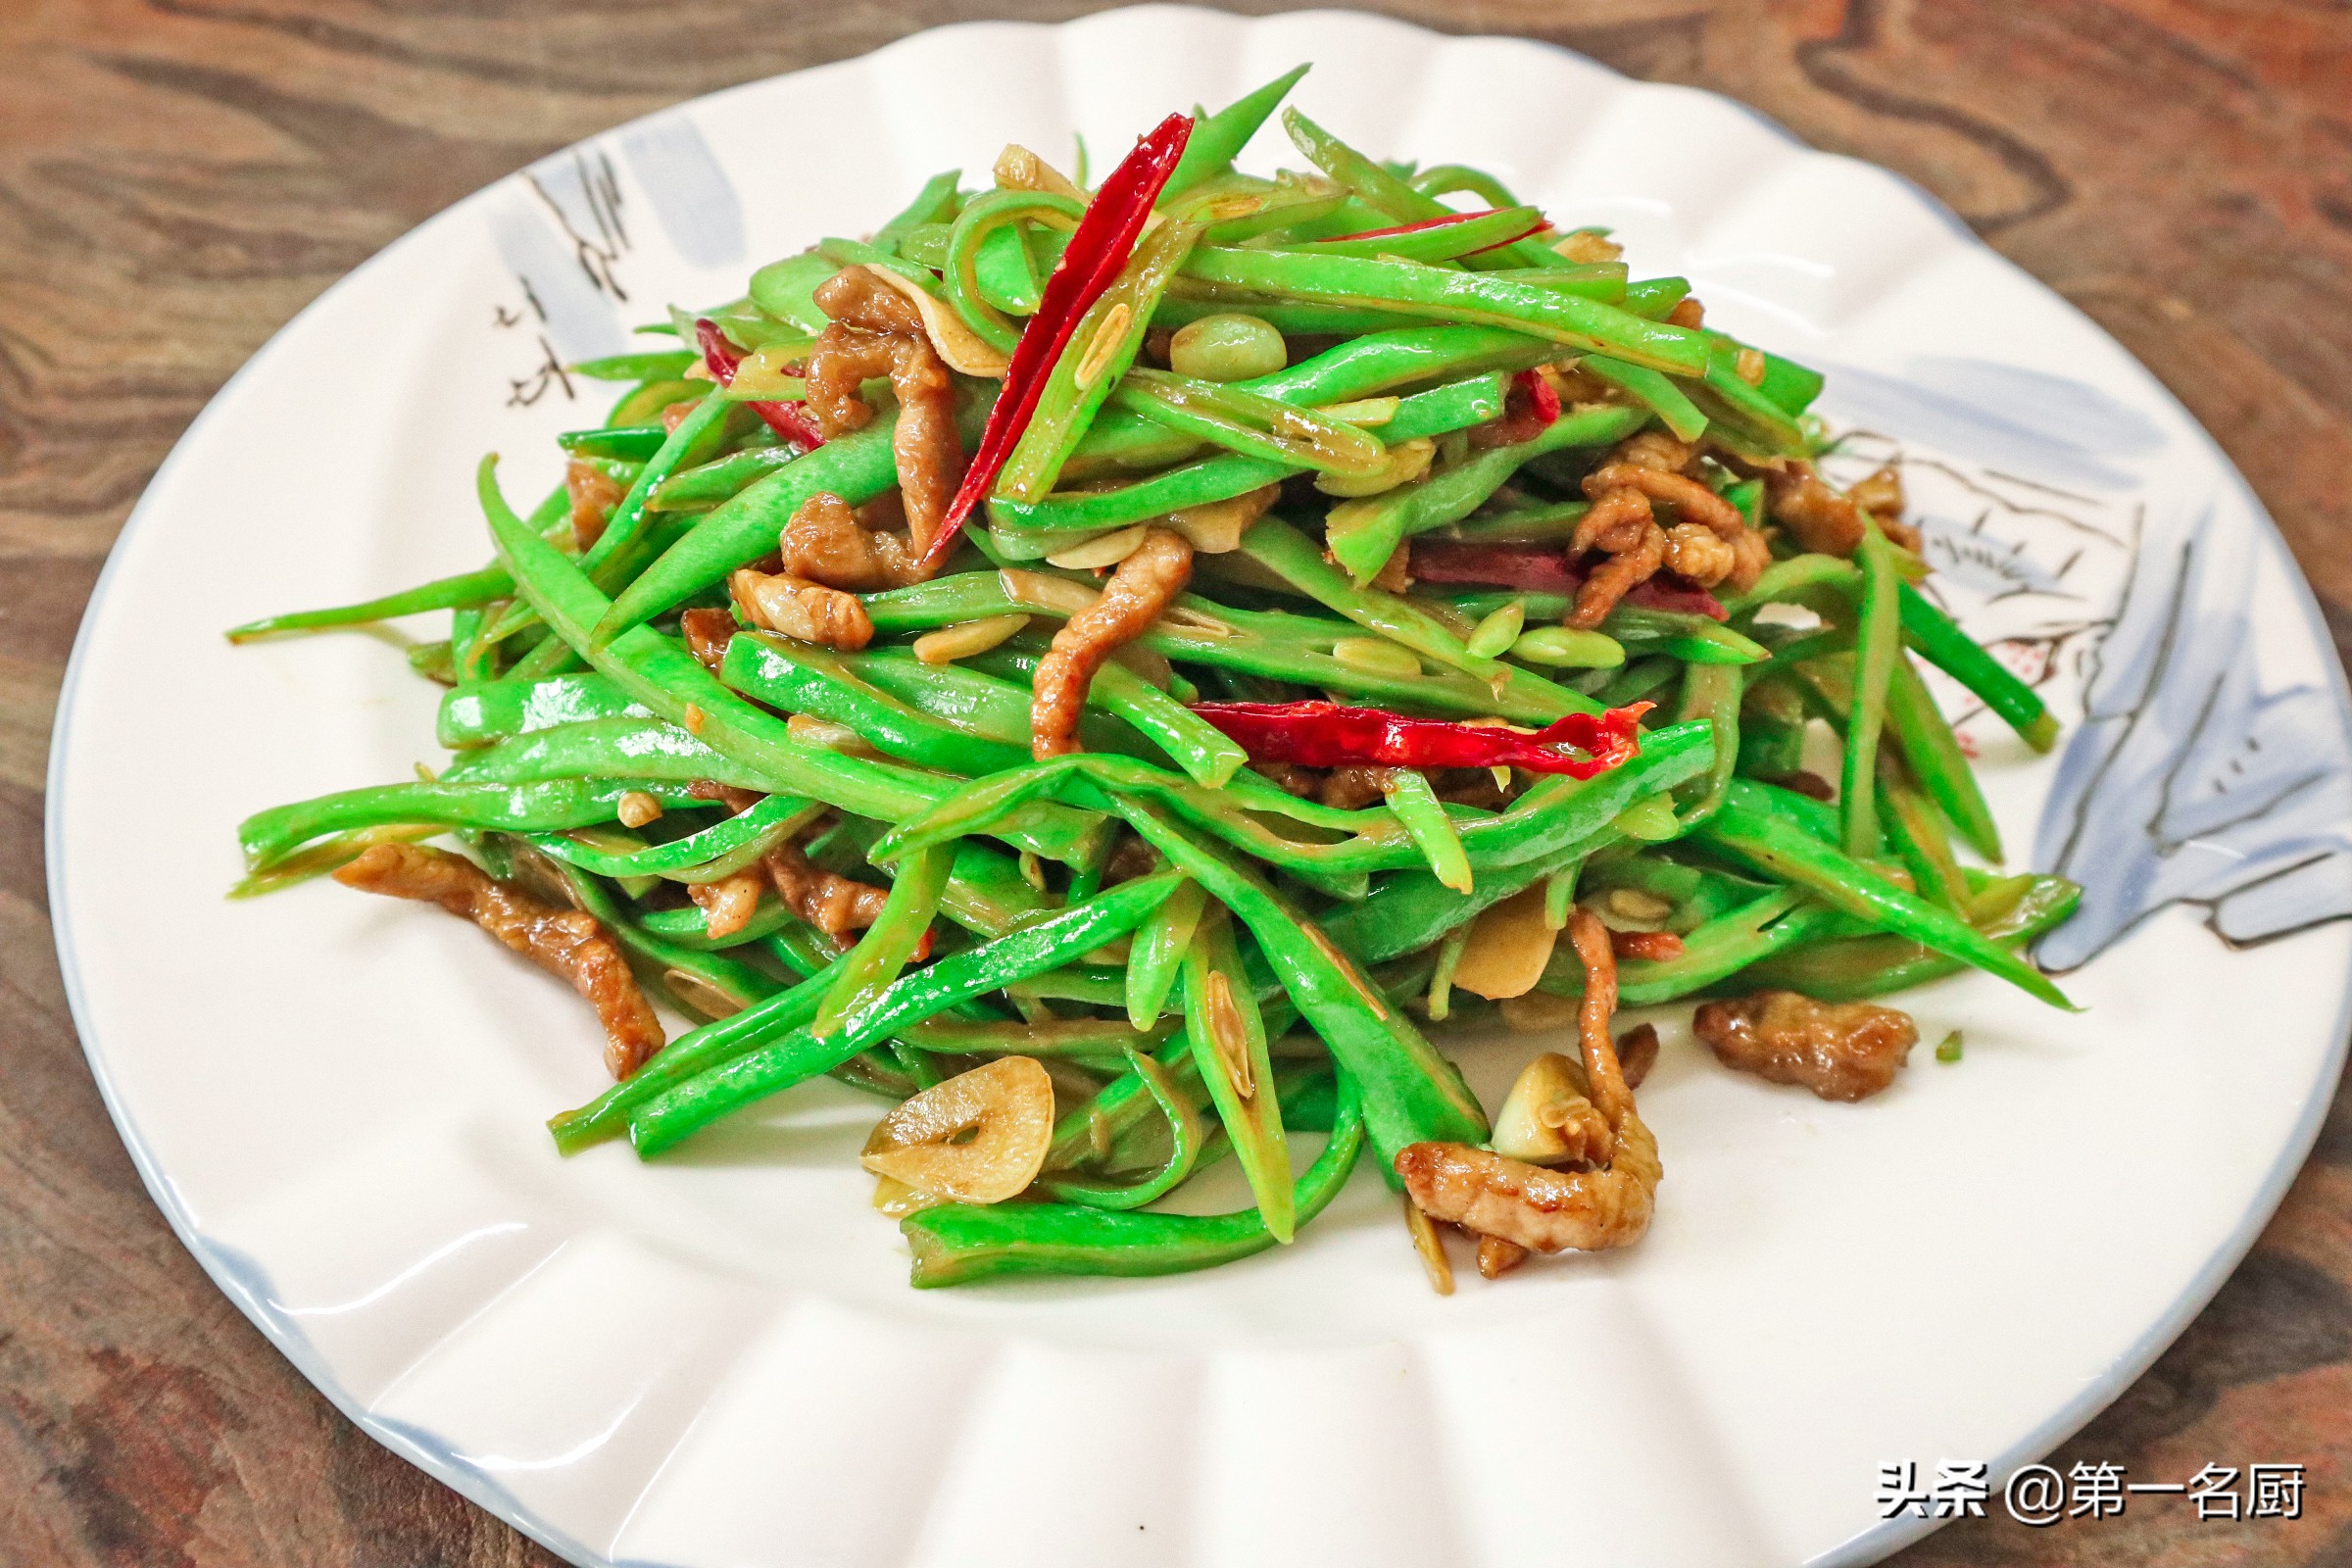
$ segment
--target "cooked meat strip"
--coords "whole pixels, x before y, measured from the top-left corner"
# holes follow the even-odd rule
[[[1301,799],[1318,799],[1320,790],[1320,775],[1316,770],[1288,762],[1252,762],[1250,768],[1289,794]]]
[[[689,898],[705,914],[707,935],[714,941],[735,935],[751,923],[767,881],[758,869],[745,869],[714,882],[688,886]]]
[[[1660,1044],[1655,1025],[1646,1022],[1636,1026],[1617,1038],[1616,1046],[1622,1073],[1628,1089],[1638,1089],[1654,1065],[1658,1055]]]
[[[570,506],[570,519],[575,546],[583,552],[593,547],[603,534],[612,512],[626,495],[627,488],[592,462],[574,457],[566,465],[564,482]]]
[[[769,852],[761,861],[780,899],[796,915],[829,935],[835,936],[871,926],[880,915],[887,898],[887,890],[827,871],[811,863],[796,845],[783,845]]]
[[[1094,674],[1112,651],[1141,635],[1182,592],[1190,578],[1192,548],[1181,535],[1155,526],[1148,530],[1142,543],[1117,564],[1095,603],[1075,614],[1057,631],[1046,656],[1040,662],[1033,678],[1032,754],[1040,760],[1077,750],[1076,731]]]
[[[1572,909],[1567,932],[1587,974],[1579,1011],[1581,1051],[1592,1102],[1609,1128],[1614,1145],[1607,1166],[1597,1170],[1552,1170],[1455,1143],[1420,1143],[1399,1151],[1395,1163],[1410,1197],[1430,1216],[1535,1250],[1592,1250],[1629,1245],[1645,1233],[1653,1209],[1655,1185],[1662,1178],[1654,1139],[1636,1111],[1609,1031],[1618,993],[1608,931],[1590,910]]]
[[[1850,556],[1863,538],[1863,520],[1859,508],[1821,479],[1809,462],[1793,462],[1761,470],[1765,483],[1768,514],[1774,520],[1784,525],[1804,551],[1842,557]]]
[[[906,297],[882,282],[865,266],[853,266],[842,269],[813,291],[813,302],[835,323],[878,334],[922,334],[924,325],[917,308]]]
[[[783,573],[838,589],[868,593],[922,581],[924,574],[906,537],[864,527],[847,503],[833,492],[818,492],[800,505],[783,530],[779,541]]]
[[[1613,554],[1635,547],[1654,518],[1648,497],[1637,489],[1627,487],[1604,492],[1579,520],[1571,538],[1570,551],[1577,554],[1595,549]]]
[[[1740,510],[1697,479],[1638,464],[1612,462],[1592,471],[1583,482],[1587,496],[1596,502],[1613,491],[1635,489],[1655,502],[1674,507],[1678,521],[1702,523],[1727,543],[1746,529]]]
[[[729,642],[739,628],[734,616],[726,611],[713,608],[694,608],[681,612],[680,629],[690,652],[711,673],[718,674]]]
[[[741,567],[729,577],[730,592],[747,619],[755,624],[797,640],[844,650],[860,650],[871,641],[874,629],[863,606],[855,595],[796,576],[764,573]]]
[[[1685,520],[1667,530],[1664,565],[1701,588],[1711,588],[1730,577],[1740,564],[1738,546],[1723,539],[1704,524]]]
[[[1694,330],[1702,328],[1704,324],[1704,306],[1695,296],[1688,296],[1680,300],[1665,319],[1671,324]]]
[[[1697,455],[1697,447],[1681,440],[1662,428],[1650,427],[1642,430],[1620,442],[1604,460],[1605,465],[1630,465],[1668,473],[1684,473]]]
[[[1320,804],[1344,809],[1360,809],[1384,801],[1391,768],[1373,765],[1348,765],[1331,769],[1316,792]]]
[[[614,939],[594,917],[579,909],[559,907],[492,878],[462,857],[417,845],[377,844],[333,874],[338,882],[361,891],[438,904],[448,912],[470,920],[513,950],[565,980],[594,1007],[607,1037],[605,1060],[615,1079],[625,1079],[664,1045],[664,1034]]]
[[[1652,521],[1643,528],[1634,546],[1611,554],[1587,578],[1578,590],[1575,605],[1564,623],[1574,629],[1592,630],[1597,627],[1624,595],[1653,576],[1664,564],[1667,543],[1665,532]]]
[[[1680,935],[1666,931],[1612,930],[1608,933],[1613,953],[1617,958],[1656,961],[1670,960],[1682,956],[1685,943]]]
[[[1697,1009],[1693,1029],[1725,1065],[1779,1083],[1804,1087],[1826,1100],[1854,1102],[1888,1088],[1919,1037],[1914,1021],[1902,1011],[1866,1003],[1825,1004],[1790,991],[1771,990],[1746,997],[1704,1004]]]
[[[844,270],[815,290],[814,301],[832,319],[805,366],[808,404],[827,437],[865,426],[875,415],[859,394],[863,381],[887,375],[900,408],[892,444],[909,532],[909,554],[918,560],[935,536],[963,474],[965,459],[956,421],[956,391],[950,374],[924,331],[915,306],[858,266]]]

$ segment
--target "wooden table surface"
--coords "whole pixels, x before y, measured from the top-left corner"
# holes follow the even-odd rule
[[[150,1203],[97,1099],[66,1008],[45,912],[40,811],[51,711],[75,626],[109,545],[149,476],[201,406],[263,340],[343,272],[450,201],[554,148],[671,102],[735,82],[856,55],[915,29],[979,14],[1060,20],[1098,7],[1061,0],[0,0],[0,1560],[83,1566],[551,1564],[548,1554],[364,1438],[299,1378],[200,1272]],[[1886,163],[1936,192],[1994,245],[2092,314],[2175,390],[2247,473],[2317,588],[2342,645],[2352,606],[2352,5],[2328,0],[1404,0],[1390,9],[1447,30],[1517,32],[1571,46],[1633,75],[1705,85],[1752,104],[1815,145]],[[2179,1480],[2206,1461],[2302,1460],[2310,1486],[2300,1520],[2196,1524],[2179,1503],[2035,1531],[1996,1517],[1953,1526],[1897,1559],[1907,1565],[2352,1565],[2352,1100],[2340,1095],[2316,1152],[2249,1259],[2158,1365],[2058,1454]]]

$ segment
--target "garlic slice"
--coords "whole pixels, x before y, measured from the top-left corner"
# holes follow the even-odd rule
[[[1559,934],[1544,921],[1544,887],[1541,882],[1482,911],[1469,933],[1453,981],[1455,987],[1494,1000],[1524,996],[1536,987],[1549,961]]]
[[[886,267],[874,266],[865,270],[913,304],[922,318],[926,334],[941,359],[954,370],[972,376],[1001,379],[1008,372],[1009,357],[978,335],[951,304]]]
[[[902,1102],[877,1124],[860,1157],[864,1168],[942,1200],[981,1204],[1004,1200],[1027,1189],[1042,1168],[1052,1140],[1054,1102],[1052,1078],[1042,1063],[1028,1056],[1006,1056],[954,1077]]]
[[[1613,1145],[1605,1120],[1587,1098],[1587,1084],[1581,1066],[1565,1054],[1544,1052],[1532,1059],[1517,1078],[1494,1121],[1490,1147],[1497,1153],[1531,1164],[1544,1165],[1574,1160],[1605,1161]]]

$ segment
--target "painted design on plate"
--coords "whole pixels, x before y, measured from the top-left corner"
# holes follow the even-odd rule
[[[2209,467],[2174,455],[2153,423],[2086,384],[1968,359],[1919,359],[1901,378],[1842,367],[1832,374],[1830,399],[1843,416],[1904,432],[1915,450],[1858,428],[1823,466],[1842,483],[1898,461],[1926,551],[1937,569],[1925,591],[2049,699],[2069,727],[2030,861],[2082,884],[2082,910],[2038,945],[2037,959],[2054,972],[2077,969],[2169,904],[2204,906],[2213,931],[2233,945],[2264,941],[2352,913],[2352,776],[2333,692],[2319,684],[2265,684],[2256,651],[2256,553],[2238,545],[2257,524],[2239,492],[2216,489]],[[1968,748],[1996,744],[2005,727],[1953,683],[1930,677]]]

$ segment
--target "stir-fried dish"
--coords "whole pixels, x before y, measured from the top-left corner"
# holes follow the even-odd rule
[[[1378,162],[1290,109],[1281,123],[1309,168],[1261,179],[1232,165],[1305,68],[1214,114],[1169,117],[1095,186],[1016,145],[977,191],[943,172],[867,239],[829,238],[757,271],[744,297],[646,327],[669,341],[574,371],[629,385],[603,426],[564,434],[564,483],[519,515],[485,459],[478,479],[495,561],[388,598],[239,627],[237,640],[447,611],[450,633],[410,656],[441,685],[439,771],[261,811],[241,827],[253,893],[327,872],[351,888],[437,904],[567,980],[596,1010],[614,1086],[549,1124],[564,1152],[624,1137],[644,1158],[821,1075],[888,1101],[862,1155],[927,1287],[1014,1274],[1154,1274],[1206,1267],[1289,1242],[1333,1200],[1368,1145],[1440,1289],[1451,1289],[1443,1227],[1468,1233],[1489,1278],[1537,1253],[1629,1246],[1650,1223],[1662,1163],[1636,1098],[1659,1047],[1650,1025],[1616,1033],[1616,1007],[1700,998],[1693,1032],[1727,1066],[1843,1101],[1885,1090],[1918,1039],[1909,1017],[1871,999],[1972,966],[2066,1007],[2025,951],[2078,897],[2061,878],[2004,874],[1994,818],[1919,662],[1939,668],[2040,750],[2056,730],[2035,694],[1936,610],[1893,471],[1840,490],[1823,478],[1815,372],[1712,329],[1683,278],[1633,279],[1605,231],[1562,228],[1477,169]],[[1494,1025],[1576,1042],[1533,1056],[1493,1120],[1430,1032]],[[1170,1213],[1158,1201],[1228,1157],[1255,1201],[1231,1214]],[[648,997],[702,1022],[669,1040]]]

